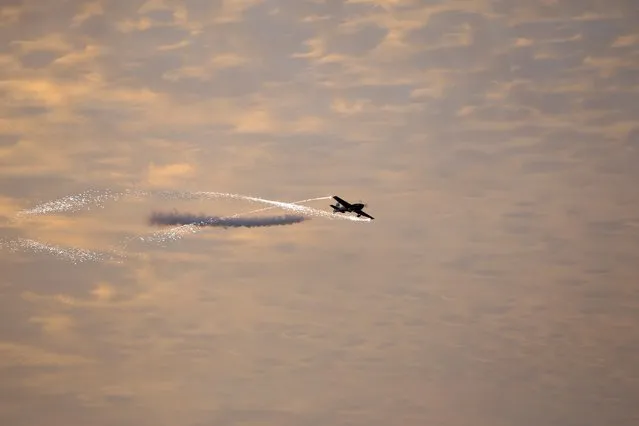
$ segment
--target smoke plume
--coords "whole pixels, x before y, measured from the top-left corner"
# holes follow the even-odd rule
[[[221,217],[200,215],[196,215],[188,213],[182,213],[174,212],[170,213],[154,212],[149,219],[149,224],[159,226],[171,226],[192,225],[200,227],[245,227],[249,228],[258,227],[263,227],[294,224],[307,220],[309,218],[299,215],[291,215],[260,217]]]

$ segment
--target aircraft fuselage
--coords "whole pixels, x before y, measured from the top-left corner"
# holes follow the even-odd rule
[[[372,220],[374,218],[367,213],[363,212],[363,208],[367,205],[363,203],[355,203],[351,204],[337,196],[332,196],[338,203],[329,205],[334,209],[332,213],[341,213],[352,212],[357,214],[357,217],[364,216]]]
[[[351,204],[351,205],[347,207],[339,205],[339,204],[335,205],[331,205],[335,212],[356,212],[360,211],[365,207],[363,203],[357,203],[355,204]]]

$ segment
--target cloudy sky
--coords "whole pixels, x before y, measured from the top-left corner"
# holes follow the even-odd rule
[[[2,0],[0,8],[0,278],[0,424],[14,426],[55,425],[265,425],[618,426],[639,424],[639,331],[639,117],[639,8],[635,0],[59,0]],[[242,213],[263,206],[234,199],[178,200],[139,196],[106,201],[102,208],[19,217],[20,210],[87,190],[219,191],[287,201],[334,195],[367,202],[375,221],[364,223],[318,217],[281,227],[209,229],[162,244],[134,239],[155,232],[147,217],[158,210],[214,215]],[[27,239],[66,249],[105,253],[129,240],[125,260],[72,263],[62,255],[10,248]],[[329,212],[329,199],[306,204]],[[281,208],[259,214],[282,215]]]

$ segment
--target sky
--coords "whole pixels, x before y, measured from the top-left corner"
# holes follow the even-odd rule
[[[95,426],[318,425],[561,426],[638,425],[639,281],[639,116],[639,9],[635,0],[166,0],[78,1],[0,1],[0,394],[0,424],[13,426],[90,424]],[[354,202],[363,200],[375,221],[335,220],[327,199],[306,202],[305,218],[281,226],[205,228],[163,242],[147,238],[159,229],[148,221],[153,213],[226,216],[271,206],[270,210],[238,217],[271,223],[298,212],[236,198],[208,196],[186,200],[157,191],[233,193],[285,202],[337,195]],[[107,191],[103,203],[73,211],[18,215],[43,203],[87,191]],[[120,258],[75,257],[79,250],[110,254],[117,248]],[[59,248],[51,253],[32,249],[38,244]]]

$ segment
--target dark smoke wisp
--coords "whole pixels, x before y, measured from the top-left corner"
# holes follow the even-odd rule
[[[290,215],[263,217],[221,217],[172,212],[170,213],[154,212],[149,219],[149,224],[159,226],[169,226],[192,225],[202,227],[245,227],[249,228],[256,227],[263,227],[283,225],[289,225],[308,220],[308,218],[300,215]]]

